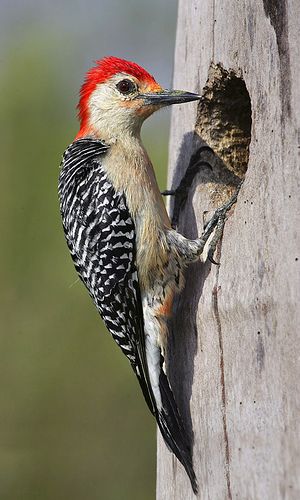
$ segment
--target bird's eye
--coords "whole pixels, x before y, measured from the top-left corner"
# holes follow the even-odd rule
[[[135,91],[135,87],[134,83],[130,80],[126,79],[122,80],[116,85],[116,86],[120,93],[124,94],[125,95],[129,94]]]

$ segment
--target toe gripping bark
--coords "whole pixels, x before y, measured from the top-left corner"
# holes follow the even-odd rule
[[[214,234],[210,243],[207,256],[210,261],[214,264],[219,265],[219,263],[214,260],[213,256],[218,242],[222,237],[224,227],[227,213],[236,202],[239,191],[243,182],[242,180],[238,185],[236,191],[230,199],[223,205],[217,209],[211,219],[205,224],[203,233],[200,237],[205,243],[214,230]],[[161,194],[165,196],[174,196],[174,206],[172,220],[172,227],[175,228],[178,226],[179,216],[181,211],[184,207],[186,202],[189,190],[196,175],[201,167],[207,167],[212,168],[210,163],[204,160],[200,160],[195,163],[191,161],[178,187],[174,190],[164,190]],[[203,146],[198,151],[198,155],[206,151],[213,153],[213,150],[208,146]]]

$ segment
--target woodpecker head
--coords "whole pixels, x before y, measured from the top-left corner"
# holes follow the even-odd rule
[[[80,92],[80,100],[78,105],[80,124],[80,130],[76,138],[92,135],[103,139],[107,138],[116,138],[125,134],[138,135],[143,121],[155,111],[164,106],[196,100],[202,98],[197,94],[173,90],[164,90],[146,70],[134,63],[114,57],[107,57],[97,62],[95,66],[88,71]]]

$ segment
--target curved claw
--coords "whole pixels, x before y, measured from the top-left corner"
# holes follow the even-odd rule
[[[214,256],[210,254],[210,251],[208,254],[208,259],[211,263],[215,265],[220,266],[220,262],[216,262],[213,257]]]

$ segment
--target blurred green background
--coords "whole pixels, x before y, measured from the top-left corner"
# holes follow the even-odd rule
[[[177,6],[174,0],[131,1],[109,0],[84,2],[74,1],[2,1],[0,9],[0,72],[1,168],[0,173],[1,263],[0,297],[1,311],[0,354],[0,500],[40,500],[153,499],[155,495],[155,424],[147,409],[137,383],[129,365],[106,331],[84,287],[77,279],[64,239],[58,212],[57,181],[61,154],[77,132],[76,107],[79,88],[85,72],[97,58],[109,54],[134,60],[153,73],[161,84],[167,87],[171,84]],[[165,188],[169,115],[165,112],[153,117],[144,128],[143,136],[155,166],[161,187]]]

